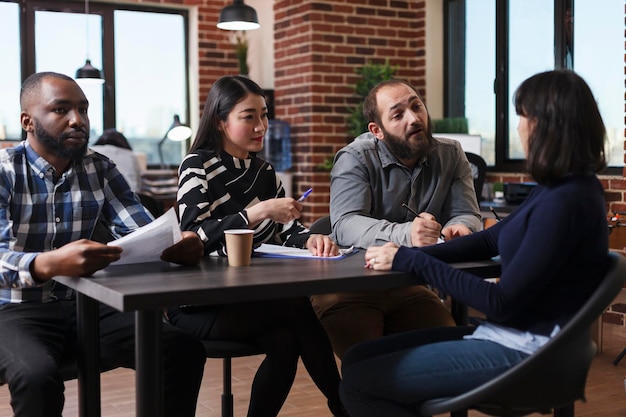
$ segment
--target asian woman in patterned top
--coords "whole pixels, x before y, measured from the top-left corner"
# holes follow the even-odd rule
[[[178,211],[182,229],[196,232],[204,243],[206,256],[215,251],[222,256],[225,252],[224,230],[245,228],[254,230],[254,244],[268,243],[308,249],[315,256],[332,256],[338,253],[337,245],[326,236],[313,234],[299,221],[303,207],[300,202],[285,196],[285,191],[272,166],[257,155],[263,149],[263,139],[268,126],[267,106],[263,90],[250,79],[239,76],[225,76],[215,81],[208,95],[194,143],[179,169]],[[298,298],[212,306],[184,306],[167,311],[170,322],[204,340],[232,340],[257,344],[266,355],[254,378],[248,416],[277,416],[293,384],[300,356],[313,380],[327,398],[330,411],[337,416],[346,416],[338,392],[340,377],[330,343],[307,298]]]

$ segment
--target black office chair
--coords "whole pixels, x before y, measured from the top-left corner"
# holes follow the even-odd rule
[[[164,211],[163,203],[146,194],[141,193],[137,193],[138,196],[143,206],[156,218],[162,215]]]
[[[332,224],[331,226],[330,216],[323,216],[314,221],[309,228],[310,231],[315,234],[320,234],[327,235],[331,234],[332,230]]]
[[[222,409],[222,417],[233,417],[232,373],[232,358],[257,355],[263,353],[259,347],[255,345],[241,342],[227,341],[203,341],[206,352],[208,358],[223,358],[223,376]]]
[[[523,416],[536,412],[547,414],[554,410],[554,417],[574,417],[574,403],[578,400],[584,400],[587,375],[597,348],[592,338],[590,329],[595,320],[602,314],[623,288],[626,278],[626,258],[616,253],[608,253],[609,267],[602,282],[590,298],[577,313],[551,341],[525,360],[496,378],[470,391],[454,397],[432,399],[418,405],[418,415],[433,415],[451,412],[451,417],[467,417],[467,409],[475,409],[485,414],[504,417]]]
[[[474,186],[478,203],[480,204],[482,197],[482,189],[485,181],[487,169],[486,161],[479,155],[469,152],[465,152],[467,158],[472,168],[472,172],[474,180]]]
[[[486,177],[487,168],[486,161],[479,155],[469,152],[464,152],[469,162],[472,169],[472,173],[474,180],[474,187],[478,204],[480,205],[482,198],[482,190]],[[456,324],[459,325],[475,324],[475,320],[470,319],[468,316],[467,307],[452,299],[451,302],[451,312]],[[443,301],[447,298],[446,294],[438,290],[437,292],[439,296]]]

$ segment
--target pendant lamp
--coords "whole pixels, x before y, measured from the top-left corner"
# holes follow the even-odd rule
[[[217,27],[226,30],[240,31],[251,30],[260,28],[257,15],[255,9],[247,5],[245,5],[243,0],[233,0],[233,4],[225,7],[221,10]]]
[[[84,81],[93,82],[101,84],[104,83],[104,80],[100,71],[100,70],[93,66],[89,58],[89,25],[88,21],[89,11],[89,0],[85,0],[85,10],[86,32],[86,45],[87,57],[85,65],[77,70],[75,78]]]

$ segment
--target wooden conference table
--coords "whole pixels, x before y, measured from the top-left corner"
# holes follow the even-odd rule
[[[229,267],[225,258],[206,257],[198,266],[186,267],[160,262],[118,266],[112,265],[88,278],[58,277],[54,279],[77,291],[78,338],[79,342],[78,367],[79,411],[81,417],[99,417],[101,413],[100,392],[98,303],[103,303],[123,312],[136,312],[136,417],[163,417],[161,392],[162,368],[154,365],[160,363],[161,353],[160,339],[163,307],[187,304],[220,304],[283,298],[322,293],[373,290],[415,285],[415,278],[405,273],[364,269],[364,250],[339,260],[267,258],[253,258],[249,267]],[[460,263],[454,266],[485,277],[496,276],[499,267],[495,262]]]

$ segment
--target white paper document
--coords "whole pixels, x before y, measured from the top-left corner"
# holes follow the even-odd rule
[[[330,257],[316,256],[311,253],[308,249],[303,249],[263,243],[260,247],[254,249],[254,253],[260,256],[265,257],[290,258],[301,258],[316,259],[333,260],[342,259],[351,254],[358,252],[358,249],[351,247],[339,250],[339,255]]]
[[[135,263],[152,262],[160,260],[160,256],[165,249],[182,240],[182,235],[174,208],[172,208],[152,222],[119,239],[108,243],[108,245],[122,247],[123,251],[120,259],[112,264],[117,265]]]

